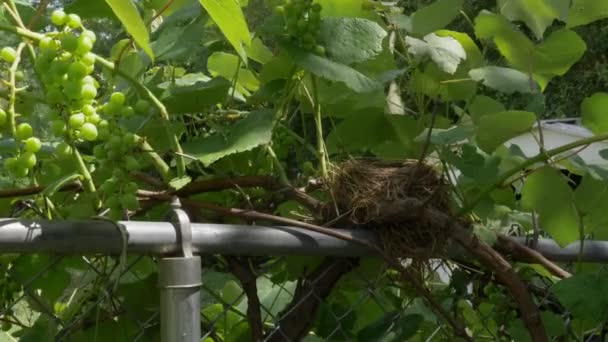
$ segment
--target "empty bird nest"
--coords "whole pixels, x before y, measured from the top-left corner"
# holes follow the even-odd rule
[[[371,229],[379,235],[386,253],[395,258],[411,257],[422,259],[443,255],[450,235],[446,224],[440,224],[427,214],[435,210],[444,213],[450,213],[450,188],[441,175],[434,167],[414,160],[408,160],[397,162],[385,162],[373,159],[352,159],[335,166],[329,183],[331,199],[323,208],[323,219],[335,227]]]

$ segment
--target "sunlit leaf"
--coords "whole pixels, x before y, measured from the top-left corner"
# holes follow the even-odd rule
[[[601,19],[608,18],[608,2],[595,0],[573,0],[573,2],[568,16],[567,27],[574,27],[587,24]]]
[[[236,0],[200,0],[200,2],[215,23],[220,29],[230,43],[237,52],[244,63],[247,63],[247,57],[245,48],[251,44],[251,36],[241,8],[240,3]]]
[[[149,36],[148,31],[134,4],[131,0],[106,0],[107,4],[111,7],[113,12],[123,25],[127,31],[133,38],[136,43],[142,48],[151,59],[154,59],[154,54],[149,44]]]
[[[574,197],[572,191],[559,172],[550,167],[543,167],[543,168],[531,174],[526,180],[522,192],[522,206],[528,210],[534,210],[538,213],[540,228],[547,232],[557,243],[563,246],[575,241],[579,238],[579,218],[575,209],[573,202]]]
[[[581,105],[581,115],[583,124],[592,131],[597,134],[608,133],[608,93],[601,92],[586,98]]]
[[[418,10],[410,16],[411,26],[408,31],[416,35],[423,36],[436,30],[444,28],[453,20],[458,16],[464,2],[464,0],[437,0],[429,5]]]
[[[539,87],[537,83],[526,74],[515,69],[491,66],[470,70],[469,73],[470,77],[474,80],[482,83],[488,87],[508,94],[516,92],[525,93],[535,93],[539,91]]]
[[[505,111],[497,113],[482,116],[479,120],[479,126],[477,140],[480,148],[489,153],[510,139],[532,128],[536,121],[536,117],[534,113],[522,111]]]
[[[553,21],[561,16],[560,7],[568,7],[569,0],[498,0],[497,5],[503,15],[514,22],[519,20],[525,22],[535,35],[538,40],[542,39],[544,31],[553,23]]]
[[[408,52],[419,57],[424,57],[428,56],[445,72],[451,74],[455,73],[461,61],[467,58],[465,50],[457,40],[451,37],[440,37],[433,33],[424,36],[424,41],[411,37],[406,37],[405,41],[408,46]]]
[[[345,64],[350,64],[367,60],[379,54],[382,50],[383,39],[388,35],[380,25],[373,21],[361,18],[326,18],[321,25],[320,39],[323,43],[328,55],[334,61]]]
[[[552,291],[569,312],[579,319],[582,319],[597,323],[608,319],[608,300],[604,293],[608,287],[608,273],[604,270],[598,272],[579,274],[573,277],[564,279],[554,285]]]

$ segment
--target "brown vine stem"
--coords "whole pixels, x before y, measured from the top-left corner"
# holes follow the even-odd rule
[[[562,278],[568,278],[572,276],[572,274],[566,271],[551,261],[547,259],[540,253],[526,246],[521,244],[510,237],[502,234],[498,234],[497,236],[500,243],[500,249],[504,248],[519,255],[520,258],[525,259],[540,264],[557,277]]]

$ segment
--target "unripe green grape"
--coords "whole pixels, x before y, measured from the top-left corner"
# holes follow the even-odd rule
[[[76,80],[80,80],[84,78],[89,73],[88,70],[87,66],[83,63],[78,61],[71,63],[68,69],[68,74],[69,78]]]
[[[101,117],[99,114],[95,113],[93,115],[87,116],[86,121],[95,125],[96,125],[101,121]]]
[[[14,177],[19,178],[25,177],[28,175],[29,171],[29,169],[20,165],[18,165],[12,170],[11,170]]]
[[[76,129],[76,128],[80,128],[85,122],[85,115],[82,113],[76,113],[78,114],[74,114],[69,117],[69,123],[70,127]]]
[[[19,162],[21,166],[28,169],[32,169],[36,165],[37,161],[36,155],[34,153],[30,152],[26,152],[21,154],[19,158]]]
[[[132,156],[126,156],[124,160],[124,164],[126,169],[129,171],[134,171],[139,169],[140,168],[140,164],[137,160],[137,159]]]
[[[63,102],[64,97],[60,89],[55,87],[47,88],[46,99],[50,104],[57,104]]]
[[[96,114],[96,112],[95,108],[91,105],[87,105],[83,106],[81,110],[82,110],[83,114],[88,117],[94,115],[92,114]]]
[[[5,47],[0,50],[0,58],[9,63],[11,63],[15,61],[17,55],[15,49],[14,49],[11,47]]]
[[[137,198],[135,194],[123,194],[123,196],[121,196],[120,201],[122,208],[129,210],[135,210],[139,207],[139,203]]]
[[[1,127],[5,125],[7,121],[7,114],[4,110],[0,108],[0,127]]]
[[[87,36],[82,35],[78,37],[77,47],[75,51],[78,54],[82,56],[88,53],[92,50],[93,46],[93,43],[91,39]]]
[[[123,170],[119,168],[115,168],[113,171],[112,176],[113,178],[118,179],[122,179],[126,176],[124,171]]]
[[[64,142],[62,142],[57,145],[56,150],[56,154],[58,158],[62,159],[66,159],[70,158],[73,154],[73,151],[71,146]]]
[[[122,156],[122,152],[118,150],[108,150],[106,151],[107,155],[107,158],[110,160],[119,160]]]
[[[124,106],[121,110],[121,116],[126,117],[130,117],[134,115],[135,113],[134,109],[130,106]]]
[[[66,33],[65,33],[60,37],[61,45],[63,49],[69,52],[73,52],[77,49],[78,45],[78,38],[72,33],[68,32]]]
[[[130,182],[126,184],[123,189],[125,193],[134,193],[138,190],[138,186],[137,183],[133,182]]]
[[[146,113],[149,111],[150,105],[148,101],[141,99],[136,102],[135,107],[134,107],[136,112],[141,113]]]
[[[311,8],[314,12],[318,13],[321,12],[322,8],[322,5],[318,3],[314,3]]]
[[[65,12],[61,10],[54,10],[51,15],[51,22],[55,25],[57,26],[61,26],[65,24],[67,19],[67,16]]]
[[[58,53],[59,45],[56,40],[50,37],[44,37],[40,40],[39,45],[39,47],[41,52],[44,57],[49,58],[54,58]]]
[[[117,209],[121,207],[120,197],[116,195],[114,195],[109,197],[108,197],[106,201],[106,206],[112,209]],[[117,191],[109,191],[111,192],[106,192],[109,193],[114,193]]]
[[[98,133],[97,127],[94,124],[86,122],[88,123],[84,123],[80,129],[81,135],[85,140],[89,141],[93,141],[97,139]]]
[[[67,18],[67,25],[71,28],[73,29],[78,28],[81,26],[81,18],[76,14],[69,14]]]
[[[138,138],[135,134],[128,132],[122,138],[123,145],[129,148],[134,147],[138,142]]]
[[[79,99],[81,98],[82,94],[82,87],[79,82],[73,81],[69,81],[71,82],[66,82],[64,85],[63,93],[69,98],[74,100]]]
[[[110,103],[117,106],[122,106],[125,102],[126,98],[123,92],[114,92],[113,94],[112,92],[110,99]]]
[[[93,54],[89,52],[85,54],[84,53],[80,60],[86,65],[89,66],[94,65],[96,59],[94,54]]]
[[[283,6],[276,6],[275,9],[275,13],[279,14],[280,15],[286,14],[285,13],[285,7]]]
[[[30,137],[24,141],[24,150],[28,152],[35,153],[36,153],[40,150],[42,145],[40,140],[38,138],[34,137]]]
[[[29,138],[33,136],[33,129],[31,125],[27,123],[20,123],[16,128],[16,138],[19,140],[24,140]]]
[[[315,54],[322,56],[325,56],[326,52],[325,48],[321,45],[316,45],[314,49]]]
[[[66,133],[66,125],[64,121],[60,119],[56,120],[53,120],[51,123],[51,130],[55,136],[61,136]]]
[[[97,95],[97,90],[93,85],[89,84],[84,84],[82,87],[81,91],[81,95],[83,99],[88,100],[90,100],[94,99]]]
[[[11,172],[18,167],[18,159],[14,157],[9,157],[11,158],[7,158],[4,163],[4,167]]]
[[[108,142],[107,145],[108,150],[119,150],[122,144],[122,140],[120,136],[115,135],[111,137]]]
[[[88,30],[82,30],[84,31],[80,34],[87,37],[91,40],[93,44],[96,42],[97,37],[94,31]]]
[[[24,72],[20,70],[17,70],[15,73],[15,80],[18,81],[22,81],[25,77]]]

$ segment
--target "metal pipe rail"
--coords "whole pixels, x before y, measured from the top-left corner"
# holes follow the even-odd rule
[[[195,254],[222,254],[226,255],[273,256],[301,255],[316,256],[372,256],[375,252],[356,243],[341,240],[325,235],[293,227],[279,227],[192,223],[192,249]],[[0,219],[0,253],[95,254],[93,253],[119,254],[123,245],[122,234],[116,224],[103,220],[57,221],[12,219]],[[168,222],[154,222],[122,221],[118,223],[126,230],[128,253],[146,255],[171,255],[179,252],[181,248],[177,232],[173,224]],[[579,243],[575,242],[562,249],[554,240],[540,239],[533,248],[552,261],[566,262],[579,260]],[[581,260],[587,262],[608,262],[608,241],[584,241]],[[347,235],[372,242],[378,242],[376,237],[371,231],[357,230],[337,230]],[[525,238],[518,238],[519,243],[525,243]]]

